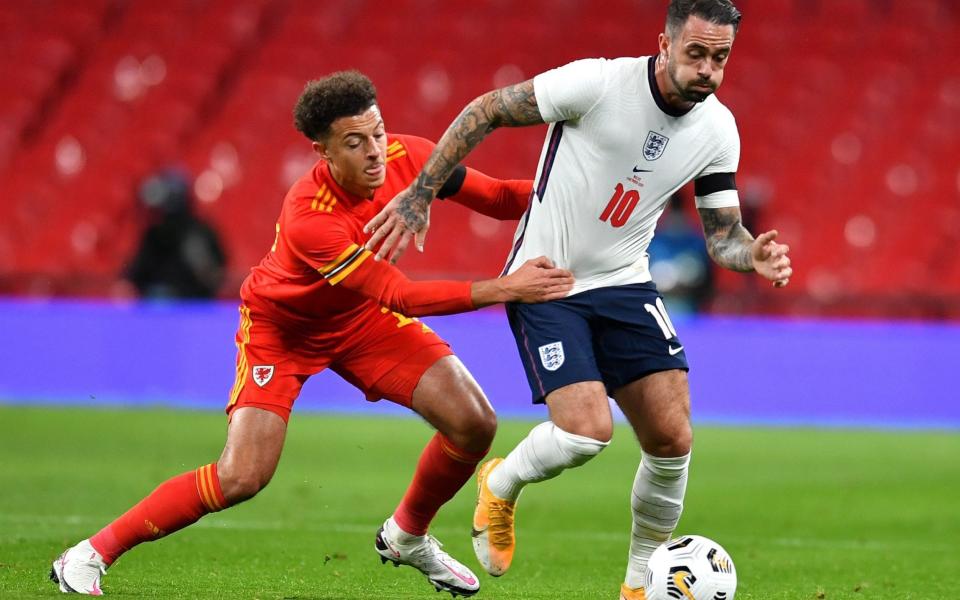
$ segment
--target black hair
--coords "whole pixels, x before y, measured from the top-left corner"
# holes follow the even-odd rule
[[[666,28],[670,35],[676,35],[691,16],[697,16],[709,22],[720,25],[733,25],[734,35],[738,31],[742,16],[741,12],[735,7],[731,0],[671,0],[667,11]]]
[[[310,140],[320,141],[329,135],[332,123],[339,118],[359,115],[375,105],[377,101],[376,90],[370,79],[358,71],[350,70],[333,73],[321,79],[308,81],[293,110],[295,127]]]

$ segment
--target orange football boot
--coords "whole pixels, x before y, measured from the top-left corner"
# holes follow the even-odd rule
[[[620,592],[620,600],[646,600],[644,588],[629,588],[626,583],[623,583]]]
[[[475,553],[479,562],[491,576],[500,577],[510,568],[515,548],[514,517],[516,502],[502,499],[495,496],[487,485],[487,479],[490,473],[504,459],[496,458],[483,464],[478,473],[478,496],[473,521],[473,530],[472,534]]]

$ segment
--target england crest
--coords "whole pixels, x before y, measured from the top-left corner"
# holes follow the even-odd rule
[[[264,387],[272,379],[275,369],[273,365],[265,366],[254,366],[252,369],[252,376],[255,383],[260,387]]]
[[[542,364],[545,369],[549,371],[555,371],[561,367],[564,362],[565,357],[562,342],[557,342],[547,344],[539,347],[539,352]]]
[[[662,155],[669,140],[667,137],[653,131],[649,131],[643,148],[643,155],[646,160],[651,161],[657,160]]]

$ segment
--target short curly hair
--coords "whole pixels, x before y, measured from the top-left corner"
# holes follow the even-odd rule
[[[377,103],[376,89],[371,80],[357,70],[336,72],[317,80],[312,80],[307,83],[294,108],[293,115],[296,128],[312,141],[320,141],[329,135],[332,123],[339,118],[359,115]]]

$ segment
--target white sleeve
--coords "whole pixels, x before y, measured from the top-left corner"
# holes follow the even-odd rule
[[[534,90],[541,115],[546,123],[578,119],[584,115],[599,102],[605,89],[604,75],[605,59],[582,59],[540,74],[534,77]]]
[[[710,175],[728,173],[735,174],[739,166],[740,152],[740,140],[736,124],[732,116],[728,112],[729,120],[721,129],[720,150],[708,166],[698,175],[698,179]],[[710,209],[740,206],[738,191],[734,188],[717,191],[702,196],[698,195],[695,198],[696,207]]]
[[[718,191],[705,196],[696,196],[695,199],[696,208],[701,209],[714,209],[740,206],[738,191],[734,189],[732,190]]]

